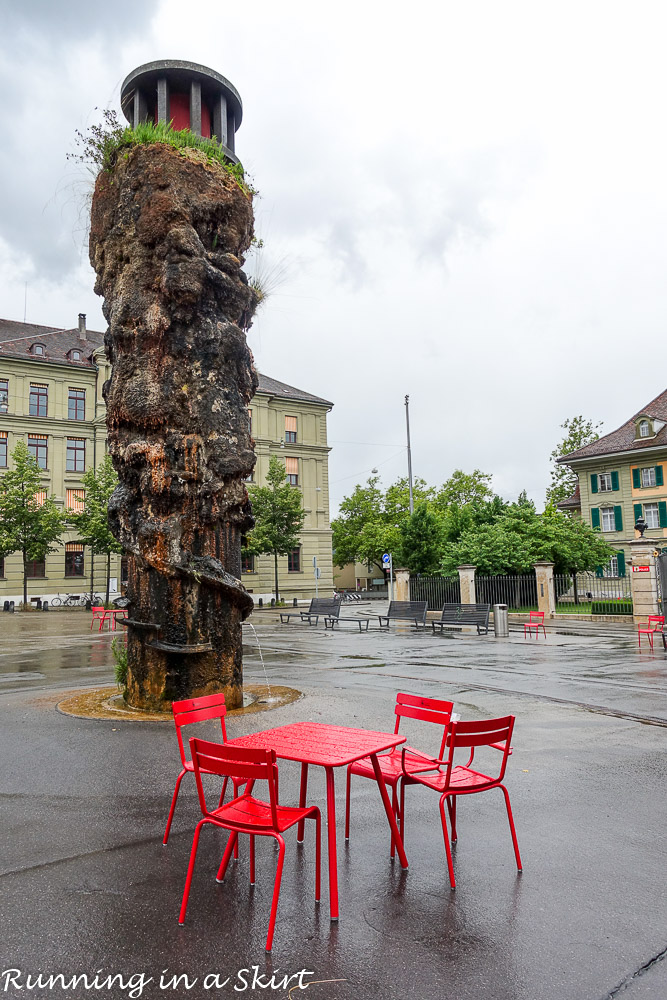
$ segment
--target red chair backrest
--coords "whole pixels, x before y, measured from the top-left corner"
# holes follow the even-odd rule
[[[103,606],[92,606],[91,610],[92,610],[94,616],[97,615],[105,610]]]
[[[444,726],[443,736],[439,752],[439,758],[444,754],[445,741],[453,707],[453,702],[412,695],[405,693],[398,693],[396,697],[395,713],[397,718],[394,732],[398,734],[401,718],[409,718]]]
[[[539,622],[543,622],[544,616],[544,612],[534,611],[529,611],[529,621],[532,622],[538,621]]]
[[[664,616],[657,615],[655,616],[648,616],[648,624],[650,625],[651,623],[662,624],[664,625]]]
[[[226,728],[224,718],[226,711],[225,697],[223,693],[216,694],[172,702],[172,708],[178,741],[181,760],[185,765],[186,757],[181,732],[182,726],[217,718],[220,718],[223,741],[227,740]]]
[[[208,814],[200,773],[212,773],[222,777],[236,779],[247,782],[245,796],[249,795],[254,781],[263,780],[268,783],[272,822],[261,828],[277,830],[278,820],[277,814],[278,798],[278,770],[274,750],[242,748],[206,741],[192,737],[189,741],[201,809],[204,815]],[[258,827],[257,823],[253,820],[252,827]]]
[[[453,765],[454,753],[457,748],[468,748],[474,750],[479,747],[490,746],[501,751],[503,756],[497,781],[501,781],[504,775],[507,759],[511,751],[511,738],[515,720],[514,716],[475,721],[451,723],[446,738],[446,744],[449,750],[447,761],[446,784],[449,784],[449,779]]]

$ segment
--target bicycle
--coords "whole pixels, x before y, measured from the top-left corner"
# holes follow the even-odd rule
[[[69,607],[85,606],[88,599],[87,595],[75,594],[69,594],[62,598],[59,593],[56,597],[51,600],[50,605],[53,608],[62,606]],[[98,595],[94,595],[97,600]]]

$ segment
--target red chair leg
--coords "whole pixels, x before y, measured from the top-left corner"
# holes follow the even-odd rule
[[[351,765],[349,765],[347,769],[346,796],[345,830],[345,840],[349,842],[350,830],[350,805],[351,783]]]
[[[398,818],[399,814],[396,785],[392,784],[392,795],[391,804],[394,815]],[[392,860],[395,856],[396,850],[396,844],[392,833],[391,835],[391,839],[390,856]]]
[[[515,829],[509,796],[509,795],[504,785],[499,785],[504,795],[513,844],[518,871],[522,872],[522,865]]]
[[[179,917],[179,924],[184,924],[186,913],[190,889],[200,835],[202,827],[207,821],[204,819],[197,824],[194,834],[183,897]]]
[[[400,832],[403,845],[405,842],[404,836],[405,826],[405,783],[403,779],[401,779],[400,784]]]
[[[277,908],[280,890],[285,850],[285,844],[283,838],[277,834],[276,839],[279,844],[279,854],[274,885],[270,919],[266,945],[266,951],[271,951],[276,920]]]
[[[316,827],[316,874],[315,897],[316,903],[319,903],[321,896],[321,818],[319,810],[315,813]]]
[[[220,883],[224,880],[229,861],[238,839],[238,833],[232,832],[226,844],[221,863],[216,876],[216,881]]]
[[[255,836],[251,834],[249,838],[250,842],[250,884],[253,885],[255,884]]]
[[[305,808],[307,791],[308,771],[308,764],[302,762],[301,769],[300,794],[299,804],[300,808]],[[304,837],[304,828],[305,820],[300,820],[297,826],[297,843],[303,843]]]
[[[456,808],[457,800],[455,795],[451,800],[448,798],[447,803],[452,833],[451,834],[451,839],[452,843],[457,843],[456,816]]]
[[[456,886],[451,848],[448,835],[445,808],[445,801],[448,796],[442,796],[440,800],[440,809],[443,837],[445,845],[451,890],[455,890]]]
[[[179,775],[176,782],[175,789],[173,794],[167,823],[163,839],[163,846],[167,844],[173,817],[178,796],[181,782],[186,772],[184,768]]]

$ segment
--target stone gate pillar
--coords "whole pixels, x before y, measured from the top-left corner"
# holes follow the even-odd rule
[[[535,569],[537,588],[538,610],[544,613],[545,618],[552,618],[555,612],[554,563],[546,561],[540,561],[535,564]]]
[[[394,571],[394,599],[398,601],[410,601],[410,589],[409,585],[410,577],[410,570],[401,568]]]
[[[655,551],[655,541],[651,539],[636,538],[630,542],[631,555],[630,562],[631,589],[633,602],[633,619],[635,623],[646,620],[649,615],[659,615],[657,577],[657,569]]]
[[[477,568],[473,565],[465,564],[458,567],[460,583],[460,599],[462,604],[476,604],[475,574]]]

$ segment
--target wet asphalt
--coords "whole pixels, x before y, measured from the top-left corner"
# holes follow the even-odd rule
[[[389,859],[389,830],[376,788],[353,778],[351,840],[344,843],[344,774],[336,775],[340,921],[330,923],[325,856],[321,905],[315,907],[313,837],[300,848],[290,830],[273,952],[263,952],[276,857],[270,841],[257,839],[257,885],[249,887],[247,842],[222,885],[214,882],[226,835],[208,828],[202,835],[186,924],[179,927],[178,913],[193,830],[199,816],[193,780],[185,778],[168,847],[160,844],[179,763],[172,724],[76,719],[55,710],[65,690],[113,681],[110,636],[90,632],[85,612],[0,616],[1,779],[1,852],[0,997],[272,997],[323,1000],[418,998],[425,1000],[585,1000],[667,998],[667,795],[667,658],[661,646],[639,652],[633,629],[625,626],[559,626],[543,638],[524,641],[520,628],[504,640],[472,634],[441,637],[399,629],[366,632],[280,625],[269,612],[253,617],[269,682],[294,686],[303,692],[301,700],[267,714],[229,719],[229,736],[307,719],[391,731],[397,690],[451,699],[464,720],[513,713],[517,719],[507,779],[525,871],[518,876],[500,791],[473,796],[459,803],[455,893],[449,889],[436,794],[424,788],[407,789],[406,872]],[[245,677],[252,683],[265,678],[253,630],[245,628]],[[281,763],[281,802],[297,802],[299,765]],[[438,742],[428,728],[415,722],[404,727],[411,744],[435,752]],[[32,987],[37,976],[89,974],[88,988],[62,989],[63,981]],[[323,773],[312,768],[308,801],[326,810]],[[199,732],[215,739],[212,723]],[[117,977],[107,990],[105,976]]]

